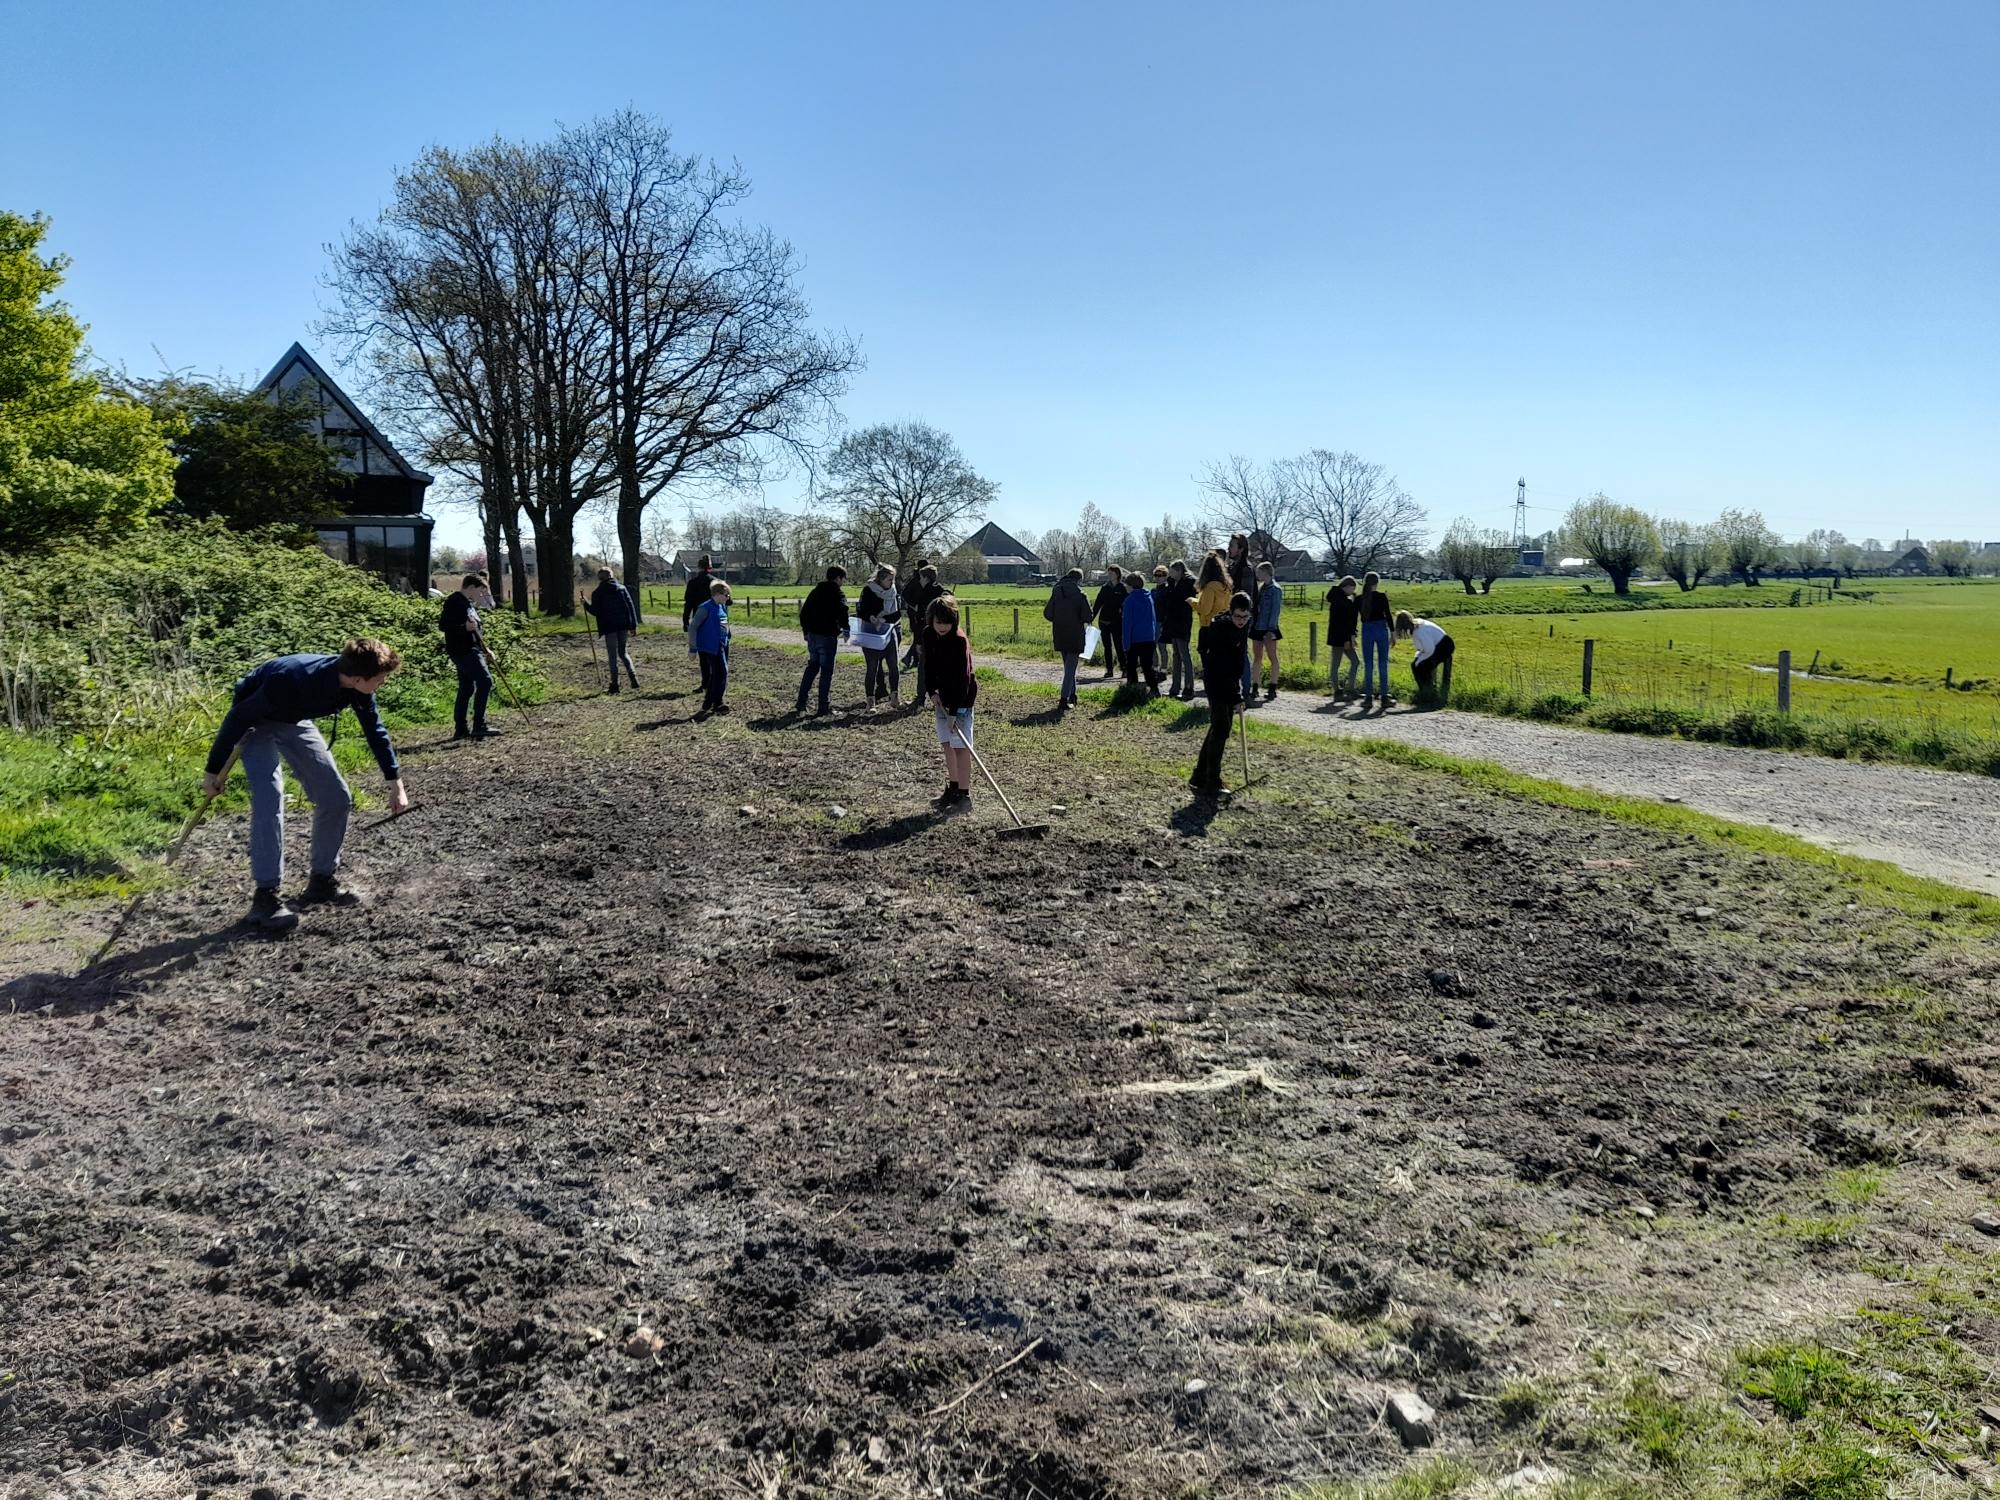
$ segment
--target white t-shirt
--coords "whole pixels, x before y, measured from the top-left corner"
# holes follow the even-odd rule
[[[1414,621],[1413,633],[1416,649],[1412,665],[1420,663],[1429,657],[1446,637],[1448,632],[1427,619],[1420,618]]]

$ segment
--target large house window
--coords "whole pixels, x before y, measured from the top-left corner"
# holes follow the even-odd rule
[[[316,533],[319,546],[330,558],[343,563],[350,562],[350,533],[345,529],[320,528]]]

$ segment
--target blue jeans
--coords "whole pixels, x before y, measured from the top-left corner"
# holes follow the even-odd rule
[[[483,729],[486,721],[488,701],[493,685],[493,678],[482,653],[476,650],[452,656],[458,682],[454,713],[455,729],[462,734],[468,732],[468,705],[471,709],[471,726]]]
[[[1363,662],[1363,696],[1373,696],[1375,675],[1379,659],[1382,686],[1381,695],[1386,698],[1389,694],[1389,663],[1391,628],[1388,622],[1363,623],[1360,634]]]
[[[1241,701],[1247,705],[1251,703],[1255,690],[1256,677],[1255,654],[1246,647],[1245,660],[1241,678]]]
[[[254,884],[259,888],[276,888],[283,878],[284,797],[280,764],[289,765],[314,808],[310,869],[313,874],[332,874],[337,870],[352,797],[317,726],[310,722],[260,721],[241,740],[239,752],[251,796],[250,860]]]
[[[728,660],[726,651],[721,653],[697,652],[700,669],[704,708],[714,708],[722,706],[728,682]]]
[[[619,688],[619,666],[622,662],[632,687],[636,690],[639,686],[628,646],[628,632],[623,630],[603,632],[606,661],[609,671],[609,685],[612,692]]]
[[[1187,637],[1175,637],[1166,642],[1171,649],[1171,674],[1169,691],[1171,695],[1193,694],[1196,688],[1195,669]]]
[[[1061,691],[1061,702],[1072,702],[1076,700],[1077,689],[1076,678],[1081,657],[1080,653],[1064,652],[1062,656],[1064,667],[1064,673]]]
[[[799,712],[805,711],[810,690],[817,676],[819,685],[818,706],[821,713],[828,712],[830,689],[840,639],[836,635],[811,633],[805,636],[808,653],[808,662],[799,687],[796,708]]]

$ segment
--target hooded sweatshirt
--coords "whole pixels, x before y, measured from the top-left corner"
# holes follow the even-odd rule
[[[1145,589],[1128,592],[1123,608],[1122,619],[1121,646],[1127,648],[1134,645],[1155,642],[1158,636],[1156,611],[1152,595]]]
[[[957,629],[943,635],[927,625],[920,636],[921,648],[924,654],[925,680],[928,690],[937,694],[947,710],[967,709],[973,707],[977,694],[977,683],[974,675],[968,639]]]

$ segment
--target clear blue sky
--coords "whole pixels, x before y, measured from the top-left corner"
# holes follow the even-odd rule
[[[920,416],[948,430],[1002,492],[995,519],[1043,530],[1093,501],[1133,525],[1198,505],[1193,475],[1210,458],[1346,447],[1389,465],[1441,525],[1459,513],[1505,525],[1518,475],[1546,508],[1598,488],[1649,509],[1703,519],[1725,505],[1757,506],[1786,534],[1830,524],[1854,537],[2000,535],[2000,2],[1506,5],[678,4],[572,0],[572,4],[16,5],[0,65],[0,205],[54,217],[53,244],[75,260],[66,292],[105,361],[257,376],[315,319],[328,241],[381,207],[395,169],[428,143],[531,136],[629,104],[669,121],[682,148],[740,161],[757,186],[747,211],[800,247],[816,317],[860,336],[869,363],[844,406],[852,424]]]

